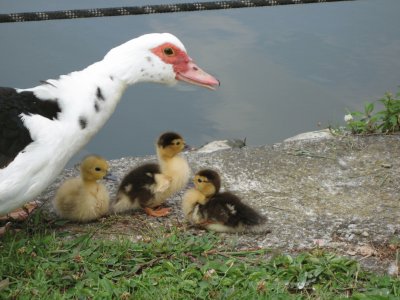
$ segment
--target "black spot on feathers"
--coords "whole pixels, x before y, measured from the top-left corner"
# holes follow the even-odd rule
[[[21,119],[21,114],[30,115],[40,115],[51,120],[56,119],[61,111],[61,109],[56,99],[52,100],[43,100],[35,96],[33,92],[27,91],[18,93],[15,88],[8,88],[0,87],[0,169],[6,167],[18,154],[22,150],[33,141],[28,130],[24,125]]]
[[[104,101],[105,101],[105,99],[100,88],[101,87],[97,87],[96,96],[99,100]]]
[[[100,111],[99,103],[96,101],[95,100],[94,107],[95,111],[98,112]]]
[[[79,124],[82,130],[86,128],[87,127],[87,123],[88,123],[86,118],[81,116],[79,119]]]

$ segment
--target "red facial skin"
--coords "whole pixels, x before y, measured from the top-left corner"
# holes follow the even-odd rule
[[[156,55],[164,62],[173,66],[173,69],[176,74],[176,79],[184,81],[193,84],[205,87],[211,89],[213,89],[220,84],[218,80],[198,67],[187,54],[187,53],[171,43],[165,43],[151,50],[155,55]]]

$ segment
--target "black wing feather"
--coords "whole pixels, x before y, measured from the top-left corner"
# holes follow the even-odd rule
[[[158,164],[153,163],[149,163],[140,166],[134,169],[127,174],[123,179],[120,185],[119,190],[126,194],[132,200],[137,199],[142,207],[146,207],[146,203],[154,196],[148,188],[149,185],[155,184],[155,174],[161,173],[160,169]],[[131,184],[131,188],[127,191],[125,188]]]
[[[241,224],[252,226],[262,224],[265,220],[265,218],[252,208],[244,203],[235,195],[229,192],[224,192],[222,193],[218,193],[211,198],[205,205],[199,207],[200,212],[204,214],[203,215],[207,214],[207,218],[211,220],[219,221],[228,226],[235,227]]]
[[[37,114],[50,119],[55,119],[61,110],[58,104],[57,100],[42,100],[38,98],[31,92],[26,91],[19,93],[13,88],[8,88],[0,87],[0,169],[5,167],[29,144],[33,141],[28,130],[24,125],[20,117],[20,114]]]

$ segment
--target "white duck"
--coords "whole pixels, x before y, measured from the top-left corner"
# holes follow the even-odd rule
[[[127,86],[144,81],[161,83],[171,85],[179,80],[212,89],[219,85],[219,81],[199,68],[187,54],[184,46],[174,35],[167,33],[154,33],[141,36],[110,50],[102,60],[93,64],[82,70],[61,76],[56,80],[51,79],[36,87],[27,89],[0,88],[0,215],[7,213],[38,196],[58,175],[72,156],[83,147],[106,122],[113,112]]]

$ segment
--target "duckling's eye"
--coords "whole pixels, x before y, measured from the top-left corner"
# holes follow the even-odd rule
[[[163,51],[165,55],[170,56],[174,55],[175,54],[173,49],[169,47],[165,48],[164,47]]]
[[[199,179],[196,180],[200,183],[203,182],[202,179],[199,178]]]
[[[98,172],[102,170],[100,167],[96,167],[95,170],[96,171]]]
[[[176,145],[180,145],[180,142],[176,142]]]

